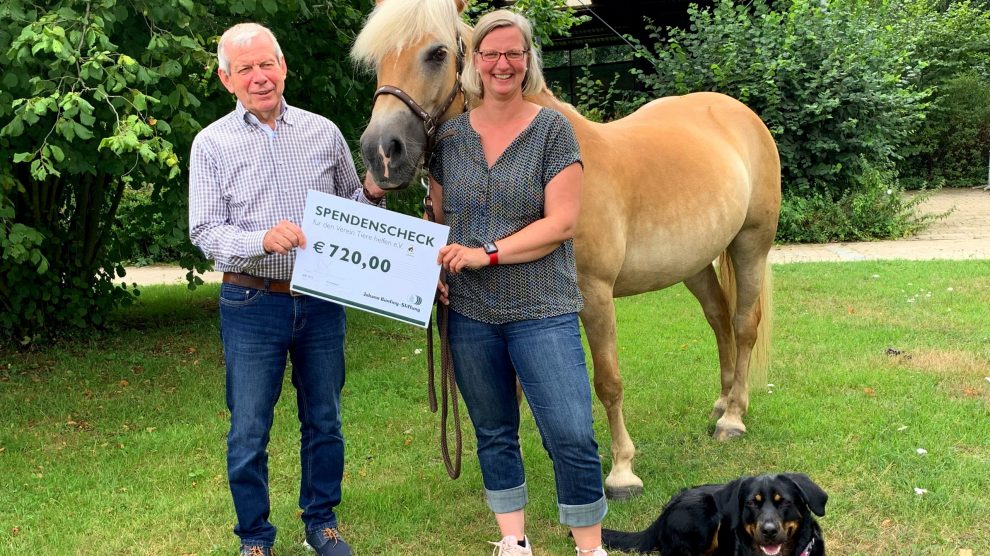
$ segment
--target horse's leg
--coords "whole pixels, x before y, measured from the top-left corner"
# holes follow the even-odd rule
[[[743,232],[733,241],[728,250],[734,275],[735,295],[735,311],[733,317],[736,350],[733,382],[723,415],[717,420],[714,436],[717,440],[725,440],[742,435],[746,430],[742,417],[748,409],[748,378],[751,354],[755,343],[761,317],[761,295],[770,295],[765,291],[767,264],[767,256],[772,238],[764,238],[765,234],[755,230],[751,233]]]
[[[635,447],[627,431],[622,413],[623,397],[623,388],[618,366],[615,312],[611,287],[605,284],[585,285],[582,290],[585,300],[585,307],[580,314],[592,355],[595,391],[606,411],[611,438],[612,467],[605,480],[605,490],[607,498],[619,500],[626,499],[639,495],[643,489],[643,481],[632,472],[632,461],[635,451]]]
[[[720,392],[712,412],[712,419],[718,419],[724,414],[734,380],[735,368],[735,344],[730,311],[726,298],[721,287],[713,266],[709,265],[700,272],[684,281],[685,286],[700,302],[705,316],[715,335],[718,352],[720,371]]]

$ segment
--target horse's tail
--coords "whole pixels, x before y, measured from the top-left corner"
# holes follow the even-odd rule
[[[763,388],[768,382],[768,376],[770,363],[773,317],[772,288],[772,268],[767,260],[758,303],[758,312],[760,319],[757,328],[757,334],[751,355],[747,382],[750,388]],[[730,311],[734,316],[736,304],[736,279],[734,267],[727,252],[723,251],[720,256],[717,264],[721,286]],[[733,333],[732,338],[732,354],[736,353],[734,342],[735,338]]]

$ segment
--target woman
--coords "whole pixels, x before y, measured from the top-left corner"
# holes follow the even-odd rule
[[[572,240],[579,212],[583,172],[578,145],[571,126],[561,114],[525,100],[524,95],[541,92],[545,87],[529,21],[517,14],[502,9],[483,16],[475,27],[475,50],[465,65],[464,88],[481,99],[477,108],[445,123],[436,135],[442,139],[431,161],[431,197],[440,210],[436,219],[450,226],[450,244],[440,250],[438,261],[448,273],[448,284],[440,286],[440,299],[450,305],[449,336],[456,377],[475,429],[486,498],[504,538],[495,544],[500,555],[533,554],[525,533],[524,507],[528,496],[518,438],[519,408],[516,393],[517,377],[554,466],[560,521],[571,528],[578,554],[601,556],[601,522],[607,510],[592,423],[590,388],[577,320],[583,302],[578,288]]]

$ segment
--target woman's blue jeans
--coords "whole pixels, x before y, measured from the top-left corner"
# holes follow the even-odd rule
[[[276,403],[279,399],[288,355],[292,363],[292,383],[295,388],[301,432],[301,479],[299,501],[307,531],[337,525],[334,509],[340,502],[344,459],[344,441],[341,430],[340,395],[345,380],[344,359],[345,312],[341,306],[311,297],[268,292],[224,283],[220,295],[220,326],[226,364],[226,398],[231,417],[227,446],[228,479],[237,517],[235,532],[244,544],[272,546],[277,531],[269,521],[268,460],[267,448]]]
[[[488,505],[494,513],[507,513],[522,509],[528,499],[518,433],[520,418],[516,389],[517,377],[541,435],[543,445],[553,462],[560,522],[570,527],[585,527],[601,522],[607,511],[597,444],[594,437],[590,387],[576,314],[496,325],[479,322],[450,310],[449,338],[457,381],[476,432],[478,454]]]

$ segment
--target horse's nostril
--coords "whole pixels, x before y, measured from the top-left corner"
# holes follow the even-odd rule
[[[386,143],[385,152],[385,156],[390,159],[395,158],[402,155],[404,149],[402,142],[397,139],[394,139]]]

